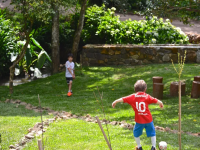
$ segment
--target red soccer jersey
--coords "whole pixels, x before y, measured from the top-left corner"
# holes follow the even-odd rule
[[[138,93],[130,95],[126,97],[122,98],[124,103],[126,103],[130,104],[135,112],[135,120],[137,123],[144,124],[149,123],[153,121],[152,116],[148,107],[148,105],[153,103],[157,103],[158,100],[157,99],[152,97],[144,92],[138,92]]]

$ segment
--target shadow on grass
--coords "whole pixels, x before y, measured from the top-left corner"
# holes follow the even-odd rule
[[[25,108],[26,107],[19,105],[17,108],[16,105],[17,104],[5,103],[0,102],[0,108],[1,112],[0,110],[1,114],[0,115],[1,117],[6,116],[17,116],[24,117],[22,116],[27,117],[34,117],[41,116],[41,114],[37,112],[32,111],[34,110],[29,110]],[[43,116],[48,115],[47,112],[43,112],[43,114],[42,112]]]

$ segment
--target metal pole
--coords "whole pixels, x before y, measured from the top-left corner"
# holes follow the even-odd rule
[[[105,139],[110,150],[112,150],[112,148],[110,144],[104,131],[100,121],[98,117],[99,116],[96,116],[97,122],[102,132]]]

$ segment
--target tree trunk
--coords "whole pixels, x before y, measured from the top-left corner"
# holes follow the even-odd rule
[[[9,70],[10,68],[9,86],[10,94],[14,93],[13,92],[13,81],[14,75],[15,67],[23,58],[26,52],[30,39],[29,35],[30,33],[29,31],[26,35],[26,42],[22,49],[21,53],[17,56],[16,60],[13,62],[12,66],[10,66]]]
[[[83,27],[84,23],[85,15],[87,0],[82,0],[82,3],[81,8],[79,21],[77,29],[75,33],[73,44],[72,51],[74,58],[74,62],[76,62],[78,48],[80,40],[81,34]]]
[[[53,16],[52,23],[52,65],[53,71],[52,69],[53,74],[58,72],[59,71],[60,59],[60,55],[59,40],[59,11],[58,6],[54,5],[53,6],[54,12],[55,12]]]
[[[10,94],[14,93],[13,92],[13,81],[15,68],[11,67],[13,68],[10,68],[10,73],[9,82],[9,86]]]

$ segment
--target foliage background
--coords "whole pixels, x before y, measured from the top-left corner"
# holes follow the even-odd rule
[[[19,39],[18,33],[18,29],[19,29],[18,25],[14,26],[13,27],[13,23],[10,19],[6,19],[6,12],[0,9],[0,57],[0,79],[3,76],[8,75],[9,71],[9,68],[11,64],[10,55],[10,53],[16,51],[17,49],[16,41]]]
[[[92,43],[99,44],[97,43],[119,44],[188,44],[188,38],[183,31],[182,33],[181,28],[177,28],[171,24],[170,20],[168,19],[164,22],[162,18],[158,19],[156,16],[151,19],[143,20],[139,21],[133,20],[120,21],[119,16],[115,15],[116,8],[112,7],[111,9],[106,9],[104,5],[100,7],[96,5],[89,7],[86,13],[86,21],[82,36],[86,43]]]

